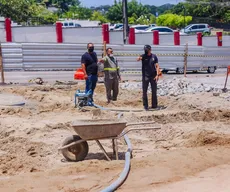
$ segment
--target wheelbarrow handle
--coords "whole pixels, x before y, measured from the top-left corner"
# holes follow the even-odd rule
[[[59,148],[58,149],[58,150],[62,150],[70,147],[76,145],[85,141],[86,140],[81,139],[81,140],[76,141],[69,144],[61,147]]]
[[[147,122],[143,122],[131,123],[127,123],[126,126],[129,126],[140,125],[153,124],[157,122],[154,121],[151,121]]]
[[[117,138],[121,138],[122,137],[128,133],[132,131],[148,130],[158,130],[162,128],[160,127],[145,127],[141,128],[131,128],[123,131]]]

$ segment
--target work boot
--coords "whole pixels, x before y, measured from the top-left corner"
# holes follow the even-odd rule
[[[145,111],[149,111],[149,108],[148,107],[144,107],[144,108]]]

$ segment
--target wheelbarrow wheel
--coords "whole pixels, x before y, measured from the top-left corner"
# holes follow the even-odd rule
[[[85,141],[84,141],[80,143],[64,149],[62,149],[62,153],[65,158],[69,161],[75,161],[75,162],[84,160],[87,155],[89,150],[88,143]],[[63,143],[62,146],[68,145],[69,144],[73,142],[75,142],[81,140],[81,138],[77,135],[73,135],[71,136],[66,138]]]

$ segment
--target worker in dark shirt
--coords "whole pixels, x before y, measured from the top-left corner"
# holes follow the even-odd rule
[[[86,82],[85,93],[89,93],[89,104],[92,105],[94,100],[93,99],[93,95],[98,79],[98,64],[97,66],[98,60],[97,55],[94,51],[94,46],[92,43],[88,43],[87,46],[88,52],[87,52],[83,54],[81,59],[82,67],[85,76]]]
[[[137,58],[137,61],[142,61],[142,80],[143,98],[143,105],[145,110],[147,110],[149,109],[148,104],[148,98],[147,93],[149,84],[150,82],[152,94],[152,108],[156,109],[158,105],[157,98],[157,82],[159,78],[160,69],[159,68],[158,59],[156,55],[151,53],[151,46],[149,45],[145,45],[144,48],[144,54]]]

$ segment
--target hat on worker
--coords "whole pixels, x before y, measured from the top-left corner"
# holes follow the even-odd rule
[[[144,51],[146,49],[150,50],[151,48],[151,46],[149,45],[145,45],[144,47]]]

